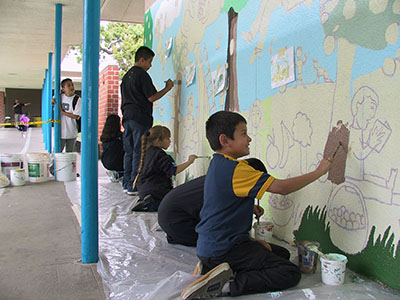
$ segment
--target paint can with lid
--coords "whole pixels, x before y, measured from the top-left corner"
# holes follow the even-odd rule
[[[45,152],[37,152],[35,153],[28,153],[27,155],[28,167],[28,178],[30,182],[34,183],[38,183],[48,181],[50,176],[49,172],[49,168],[50,160],[49,153]]]

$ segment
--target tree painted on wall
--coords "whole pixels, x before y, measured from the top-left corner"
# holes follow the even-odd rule
[[[153,41],[153,21],[150,9],[144,16],[145,20],[144,35],[144,45],[152,49]]]
[[[337,1],[321,1],[320,13],[320,17],[326,37],[324,43],[325,52],[329,55],[333,53],[337,46],[337,71],[336,88],[334,98],[334,104],[337,108],[333,110],[333,117],[331,121],[331,126],[335,124],[339,119],[345,122],[351,122],[351,117],[350,110],[340,110],[340,107],[348,107],[350,102],[350,95],[351,77],[356,47],[358,45],[365,48],[375,50],[381,50],[385,48],[390,44],[395,44],[398,39],[399,32],[400,8],[396,1],[383,1],[373,0],[369,1],[359,0],[341,0]]]
[[[227,63],[228,88],[226,95],[225,106],[225,110],[232,111],[239,111],[238,91],[237,72],[237,32],[238,14],[247,4],[248,0],[226,0],[223,8],[220,12],[228,13],[228,26],[229,30],[228,35]]]

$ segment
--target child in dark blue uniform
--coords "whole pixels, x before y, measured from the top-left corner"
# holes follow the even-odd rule
[[[161,202],[158,211],[158,223],[167,235],[167,241],[171,244],[181,244],[187,246],[195,247],[197,242],[198,235],[195,229],[200,220],[200,212],[203,205],[205,176],[201,176],[197,178],[180,185],[168,192]],[[258,158],[248,158],[247,161],[254,169],[265,172],[267,171],[263,163]],[[255,205],[254,210],[258,217],[262,215],[263,209]],[[286,249],[287,255],[290,255]]]
[[[203,266],[211,270],[186,288],[181,295],[182,299],[208,298],[226,294],[233,296],[282,290],[297,285],[301,277],[300,269],[287,259],[276,254],[269,244],[264,241],[254,240],[249,235],[252,223],[254,198],[260,199],[266,191],[281,194],[288,194],[298,190],[316,180],[327,172],[332,166],[332,158],[322,160],[317,169],[309,173],[292,178],[282,180],[276,179],[265,172],[261,172],[253,168],[244,160],[237,160],[243,156],[249,155],[249,145],[252,139],[248,136],[246,121],[240,114],[226,111],[221,111],[211,115],[206,124],[206,136],[212,149],[216,152],[210,164],[206,177],[204,191],[204,202],[200,215],[200,221],[196,228],[198,235],[196,252]]]
[[[179,165],[176,165],[172,157],[168,155],[165,151],[170,145],[171,141],[170,139],[171,135],[170,130],[166,127],[157,125],[151,128],[148,135],[144,134],[142,138],[142,146],[141,157],[136,185],[141,201],[131,210],[136,211],[157,211],[160,203],[164,196],[173,188],[171,177],[181,172],[191,165],[197,157],[196,155],[190,155],[188,161]]]
[[[130,195],[135,195],[136,193],[133,189],[133,182],[137,176],[140,158],[141,144],[141,136],[153,126],[153,103],[163,97],[167,92],[171,90],[174,84],[170,79],[166,81],[165,87],[159,91],[157,91],[150,76],[147,72],[151,67],[153,58],[155,54],[149,47],[141,46],[135,54],[135,64],[123,77],[121,85],[121,93],[122,99],[121,108],[123,116],[122,122],[124,129],[124,167],[123,190]]]
[[[121,121],[119,116],[115,114],[110,114],[107,118],[100,137],[100,141],[102,142],[102,146],[101,161],[103,165],[107,170],[107,175],[110,176],[112,181],[115,182],[122,178],[124,173],[123,163],[124,157],[123,143],[122,138],[121,125]]]

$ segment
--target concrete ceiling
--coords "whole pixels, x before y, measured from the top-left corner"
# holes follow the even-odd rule
[[[78,45],[82,43],[83,25],[83,0],[0,0],[0,89],[11,88],[30,88],[34,89],[41,88],[45,75],[45,71],[48,67],[48,52],[54,52],[55,28],[55,8],[57,3],[63,4],[62,15],[62,59],[71,45]],[[137,23],[143,23],[145,8],[150,6],[154,1],[148,0],[101,0],[101,20]]]

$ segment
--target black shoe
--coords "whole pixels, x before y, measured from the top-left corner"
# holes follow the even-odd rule
[[[134,208],[133,206],[132,211],[151,212],[157,212],[158,210],[159,203],[158,203],[150,196],[146,196],[144,200],[138,202],[138,203]]]

